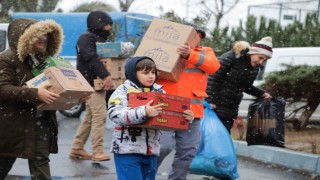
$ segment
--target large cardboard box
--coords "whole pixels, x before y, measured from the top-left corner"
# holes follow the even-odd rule
[[[163,109],[159,116],[154,117],[141,124],[134,126],[166,130],[175,130],[180,129],[184,130],[188,129],[188,123],[183,116],[183,112],[188,109],[190,109],[191,100],[188,98],[172,95],[160,93],[161,92],[144,92],[140,93],[129,93],[129,98],[128,107],[136,107],[147,104],[147,102],[153,100],[152,105],[161,104],[163,105],[162,108]]]
[[[48,90],[55,93],[59,94],[60,96],[56,101],[51,104],[41,103],[36,107],[40,110],[64,110],[69,109],[79,102],[79,99],[88,96],[94,92],[93,88],[89,84],[78,70],[68,68],[60,67],[49,67],[43,71],[45,72],[30,80],[26,83],[28,87],[37,88],[44,86],[47,83],[51,85]]]
[[[182,61],[180,56],[177,52],[177,48],[187,42],[190,44],[191,48],[193,48],[199,43],[200,39],[196,31],[193,27],[169,21],[159,19],[155,18],[150,25],[139,46],[134,56],[147,56],[153,59],[155,62],[159,71],[159,78],[168,80],[176,82],[179,78],[182,71],[185,66],[186,61]]]
[[[64,59],[61,57],[48,57],[43,63],[32,69],[32,72],[34,76],[37,76],[43,72],[46,68],[51,67],[65,67],[74,69],[73,68],[73,67],[69,61]]]
[[[26,82],[27,86],[30,88],[39,88],[43,87],[47,85],[51,85],[49,81],[45,75],[46,74],[42,73],[32,79]]]

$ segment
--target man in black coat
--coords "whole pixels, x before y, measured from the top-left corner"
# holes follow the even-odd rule
[[[86,102],[86,115],[79,127],[74,138],[71,152],[70,153],[70,157],[74,158],[89,159],[96,161],[103,161],[110,160],[109,156],[104,153],[103,140],[106,118],[106,101],[105,103],[106,90],[110,90],[113,89],[112,79],[109,72],[105,69],[104,65],[100,61],[96,52],[96,43],[102,43],[106,42],[110,32],[109,32],[113,23],[112,19],[107,13],[100,11],[91,11],[87,18],[87,24],[88,30],[79,37],[76,48],[77,52],[77,68],[87,80],[92,87],[94,84],[93,80],[98,78],[103,79],[103,90],[97,91],[90,95],[90,98]],[[92,140],[92,148],[93,154],[91,155],[84,150],[84,146],[91,132]]]
[[[261,98],[267,99],[272,98],[270,94],[254,86],[253,83],[259,71],[259,67],[263,65],[268,59],[272,57],[272,37],[263,37],[260,41],[256,42],[250,47],[249,43],[242,41],[236,42],[232,50],[222,55],[219,59],[221,66],[219,70],[214,74],[209,75],[206,93],[210,96],[206,100],[209,102],[224,125],[229,132],[233,124],[233,121],[237,118],[239,106],[243,96],[243,92]]]

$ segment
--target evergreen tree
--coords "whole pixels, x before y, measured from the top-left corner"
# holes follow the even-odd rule
[[[302,128],[306,128],[309,122],[309,119],[314,111],[316,110],[319,105],[320,101],[320,66],[297,65],[295,66],[286,64],[282,66],[286,67],[284,70],[270,73],[266,78],[266,81],[262,84],[262,88],[269,92],[274,96],[281,96],[285,98],[288,102],[293,103],[304,101],[306,102],[306,104],[297,109],[293,111],[292,116],[294,118],[298,111],[302,111],[302,115],[298,118]]]

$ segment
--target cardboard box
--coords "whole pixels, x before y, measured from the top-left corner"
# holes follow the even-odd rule
[[[27,86],[30,88],[40,88],[45,86],[46,85],[51,85],[49,81],[45,75],[46,74],[42,73],[32,79],[26,82]]]
[[[150,101],[153,100],[152,106],[153,105],[160,104],[164,105],[162,107],[163,110],[170,111],[178,112],[182,113],[186,110],[190,109],[190,107],[191,99],[189,98],[166,94],[158,92],[143,92],[139,93],[129,93],[129,106],[131,107],[135,107],[146,104]]]
[[[124,84],[124,83],[126,79],[124,78],[120,78],[122,79],[112,79],[114,87],[115,90],[118,86],[119,86],[123,84]]]
[[[166,130],[172,130],[181,129],[185,130],[188,129],[188,122],[183,116],[183,112],[190,108],[191,99],[167,94],[165,94],[158,92],[143,92],[141,93],[129,93],[129,98],[128,107],[135,107],[143,105],[152,100],[153,100],[152,105],[163,104],[162,109],[163,109],[162,113],[158,116],[151,118],[145,122],[141,124],[134,126]]]
[[[128,42],[109,42],[105,43],[96,43],[97,53],[100,58],[114,58],[112,57],[119,58],[124,58],[128,57],[133,54],[134,49],[134,45],[132,43]]]
[[[32,72],[34,76],[37,76],[43,72],[46,68],[51,67],[65,67],[73,69],[73,67],[69,61],[64,59],[60,57],[48,57],[43,63],[32,69]]]
[[[155,18],[150,25],[139,46],[134,56],[147,56],[153,59],[155,62],[159,71],[159,78],[168,80],[176,82],[179,79],[181,72],[185,66],[186,62],[181,60],[180,56],[176,51],[178,47],[188,42],[193,49],[199,43],[200,39],[196,31],[193,27],[169,21],[159,19]]]
[[[103,80],[101,79],[94,79],[94,89],[97,91],[102,90],[103,86]],[[113,85],[113,89],[115,89],[122,84],[123,84],[126,79],[122,78],[120,79],[112,79]]]
[[[103,79],[94,79],[94,90],[98,91],[103,89]]]
[[[158,116],[151,118],[145,122],[134,126],[137,127],[149,128],[163,130],[188,130],[189,124],[187,120],[183,117],[183,113],[174,112],[170,111],[162,111],[162,113]]]
[[[113,80],[114,79],[125,79],[125,64],[127,63],[127,59],[123,58],[103,58],[99,60],[103,63],[103,64],[110,74]]]
[[[26,83],[29,87],[38,88],[44,86],[45,83],[49,83],[52,85],[47,89],[50,91],[59,94],[60,96],[56,101],[51,104],[41,103],[36,107],[40,110],[64,110],[69,109],[79,102],[79,99],[88,96],[94,92],[93,88],[89,84],[78,70],[68,68],[60,67],[48,67],[44,72],[44,73],[32,79]],[[45,75],[46,79],[42,77]],[[40,82],[39,77],[41,80]]]

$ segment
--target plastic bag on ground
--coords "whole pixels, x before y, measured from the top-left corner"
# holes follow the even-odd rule
[[[285,102],[282,97],[278,97],[266,101],[262,99],[258,99],[249,105],[248,118],[248,126],[246,138],[248,145],[267,145],[271,146],[284,147],[284,126],[285,106]]]

